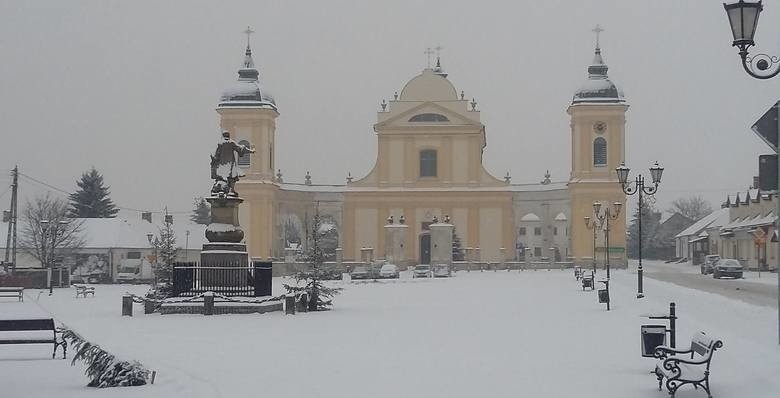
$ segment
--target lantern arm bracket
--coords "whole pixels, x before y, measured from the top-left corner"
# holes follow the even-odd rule
[[[764,53],[760,53],[750,56],[746,48],[741,48],[739,53],[742,61],[742,65],[746,73],[757,79],[770,79],[780,74],[780,57]]]

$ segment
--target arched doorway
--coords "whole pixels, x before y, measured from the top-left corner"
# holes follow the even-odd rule
[[[431,258],[431,240],[430,233],[422,233],[419,237],[419,250],[420,248],[419,263],[422,264],[430,264]]]

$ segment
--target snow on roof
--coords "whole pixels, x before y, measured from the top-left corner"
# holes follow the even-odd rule
[[[521,218],[521,221],[540,221],[540,218],[536,215],[533,213],[528,213]]]
[[[697,235],[706,228],[711,227],[721,227],[729,222],[729,208],[721,208],[713,212],[699,220],[675,236],[677,238]]]
[[[118,218],[79,218],[72,221],[81,223],[81,232],[85,242],[83,249],[98,249],[121,248],[145,249],[151,247],[146,234],[159,235],[160,228],[165,224],[156,224],[141,220]],[[173,222],[173,227],[178,247],[200,248],[206,241],[205,236],[206,225],[196,224],[186,221],[184,222]],[[0,223],[0,248],[5,248],[7,232],[7,223]]]
[[[763,216],[759,214],[753,217],[747,216],[743,218],[738,218],[724,226],[720,229],[728,230],[748,228],[772,224],[776,221],[776,218],[772,212],[771,212]]]
[[[555,221],[566,221],[568,220],[566,216],[563,212],[561,212],[555,217]]]

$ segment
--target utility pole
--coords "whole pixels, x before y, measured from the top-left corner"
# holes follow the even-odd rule
[[[11,187],[12,191],[8,229],[4,263],[11,263],[11,274],[15,273],[16,267],[17,226],[17,212],[18,182],[18,164],[12,171],[12,183]]]

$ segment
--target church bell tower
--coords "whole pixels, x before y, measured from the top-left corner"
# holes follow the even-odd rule
[[[618,181],[615,170],[625,159],[625,133],[626,113],[628,106],[621,90],[607,76],[608,68],[602,57],[598,36],[602,30],[598,25],[594,31],[597,35],[595,53],[592,64],[588,68],[588,78],[581,88],[575,93],[567,112],[570,116],[572,150],[571,159],[571,173],[568,187],[571,199],[571,230],[572,254],[579,263],[588,263],[594,254],[594,231],[586,228],[584,217],[593,218],[593,203],[598,201],[604,206],[612,207],[614,202],[625,203],[625,196]],[[621,211],[617,219],[610,221],[609,248],[605,247],[604,234],[602,228],[597,228],[595,256],[598,264],[602,264],[608,251],[611,265],[625,264],[625,232],[626,218],[625,211]]]
[[[276,224],[276,214],[274,206],[278,185],[274,184],[275,157],[274,152],[276,121],[279,114],[274,98],[261,85],[258,71],[253,60],[250,42],[250,37],[253,32],[249,27],[244,32],[247,36],[247,44],[242,65],[238,72],[238,79],[233,85],[224,91],[217,106],[216,110],[220,117],[220,126],[222,131],[228,131],[237,143],[253,146],[256,153],[239,157],[238,164],[244,175],[236,185],[236,192],[247,201],[241,208],[239,216],[240,222],[246,232],[246,241],[250,256],[266,259],[271,256],[273,229]]]

